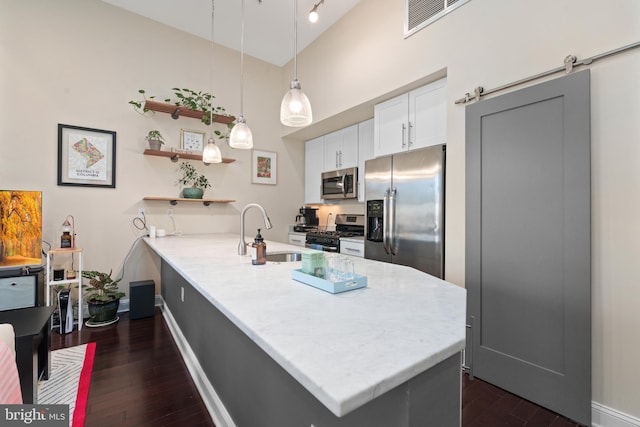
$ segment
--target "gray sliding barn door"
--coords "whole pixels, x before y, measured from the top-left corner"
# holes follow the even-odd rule
[[[586,425],[591,425],[591,324],[590,243],[590,76],[587,70],[466,106],[466,282],[471,339],[467,344],[467,363],[471,365],[473,375]]]

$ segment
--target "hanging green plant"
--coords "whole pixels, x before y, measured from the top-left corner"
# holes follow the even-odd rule
[[[204,124],[211,125],[211,113],[218,115],[226,115],[226,111],[224,107],[212,105],[212,100],[216,97],[210,93],[199,91],[197,92],[187,88],[179,88],[172,88],[176,99],[167,98],[163,99],[165,103],[192,110],[199,111],[203,113],[201,120]],[[137,92],[142,95],[143,100],[132,100],[127,103],[133,106],[135,111],[143,115],[151,110],[145,108],[145,102],[155,100],[155,96],[147,96],[145,89],[141,89]],[[222,139],[227,137],[228,132],[224,133],[216,131],[216,135]],[[236,121],[227,124],[228,130],[232,128]]]

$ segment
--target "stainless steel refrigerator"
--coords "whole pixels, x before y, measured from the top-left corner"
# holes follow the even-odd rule
[[[444,278],[445,150],[445,144],[374,159],[365,162],[365,193],[366,201],[365,244],[365,258],[410,266],[439,278]]]

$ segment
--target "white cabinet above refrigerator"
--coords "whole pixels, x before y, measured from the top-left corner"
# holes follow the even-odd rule
[[[444,78],[376,105],[374,109],[374,156],[378,157],[446,143],[446,78]]]

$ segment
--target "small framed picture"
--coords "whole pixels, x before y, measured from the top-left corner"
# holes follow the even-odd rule
[[[186,150],[197,152],[202,152],[204,148],[205,142],[205,132],[195,130],[181,129],[181,135],[180,139],[181,143],[181,149]]]
[[[112,131],[61,124],[58,124],[58,154],[57,185],[64,186],[78,186],[116,188],[116,132]]]
[[[273,152],[254,150],[252,150],[252,183],[257,184],[269,184],[273,185],[277,184],[277,153]]]

